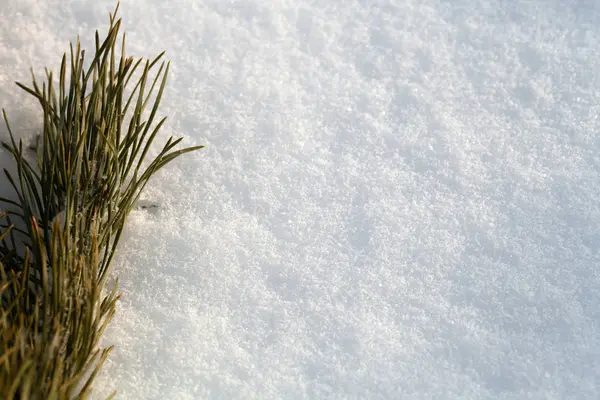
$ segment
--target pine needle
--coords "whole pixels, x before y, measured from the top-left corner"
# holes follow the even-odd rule
[[[116,285],[105,295],[103,289],[126,219],[149,180],[157,171],[179,156],[203,148],[198,146],[174,150],[181,139],[169,138],[158,155],[151,160],[146,160],[165,119],[155,120],[168,75],[169,63],[162,60],[163,53],[145,63],[125,56],[125,35],[121,36],[121,56],[116,55],[121,19],[116,20],[117,4],[105,39],[101,42],[97,31],[95,52],[90,63],[85,63],[85,52],[78,41],[70,46],[69,59],[63,55],[57,84],[48,70],[41,87],[32,72],[32,86],[16,83],[26,93],[36,98],[43,111],[43,133],[36,143],[37,160],[33,164],[26,159],[23,141],[16,141],[4,109],[3,115],[11,141],[1,144],[13,157],[17,167],[15,176],[3,170],[15,193],[16,199],[1,198],[0,229],[0,391],[5,399],[84,399],[90,392],[95,377],[112,348],[98,349],[100,336],[114,314],[118,294]],[[131,94],[125,95],[130,81],[135,83]],[[142,64],[140,78],[134,76]]]

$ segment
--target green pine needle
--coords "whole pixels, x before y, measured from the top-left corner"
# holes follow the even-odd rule
[[[43,111],[43,132],[36,145],[37,158],[33,164],[26,159],[23,142],[16,140],[3,109],[3,115],[11,141],[1,144],[14,157],[17,172],[14,176],[5,169],[4,173],[15,192],[16,199],[0,198],[4,209],[0,216],[0,391],[5,399],[83,399],[90,393],[94,378],[112,349],[97,349],[101,334],[114,314],[118,296],[116,283],[107,295],[103,291],[108,272],[128,215],[150,178],[160,169],[179,156],[203,148],[198,146],[175,150],[181,139],[169,138],[157,156],[151,160],[146,159],[165,118],[157,120],[156,114],[166,83],[170,64],[162,59],[164,52],[145,63],[125,56],[125,34],[121,42],[121,55],[117,57],[117,42],[121,20],[115,20],[119,4],[111,15],[108,34],[102,43],[96,31],[94,56],[87,65],[79,41],[70,47],[70,58],[63,56],[56,86],[52,73],[46,70],[46,80],[40,86],[32,72],[32,86],[16,83],[23,90],[37,99]],[[126,95],[130,81],[136,82],[130,94]]]

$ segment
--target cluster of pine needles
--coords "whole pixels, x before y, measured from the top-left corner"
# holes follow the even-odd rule
[[[115,19],[119,5],[110,16],[110,26],[106,37],[102,42],[96,31],[94,56],[87,63],[79,42],[70,45],[70,58],[63,56],[57,86],[53,82],[53,74],[46,69],[46,80],[40,86],[33,75],[32,87],[17,84],[38,101],[43,111],[43,132],[38,138],[35,161],[27,156],[27,146],[16,140],[4,110],[3,115],[10,138],[1,144],[12,156],[16,164],[13,174],[5,169],[4,173],[15,194],[14,199],[0,197],[0,396],[5,399],[83,399],[89,394],[95,376],[112,348],[99,349],[99,339],[114,313],[118,296],[116,283],[110,288],[106,287],[109,268],[127,217],[152,175],[175,158],[203,146],[174,150],[181,139],[168,139],[157,156],[148,161],[146,157],[165,119],[158,120],[156,116],[169,69],[161,54],[152,61],[125,57],[125,35],[122,36],[121,51],[117,54],[121,21]]]

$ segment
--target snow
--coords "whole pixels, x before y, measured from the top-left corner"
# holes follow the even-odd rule
[[[486,398],[503,399],[600,398],[600,155],[600,3],[580,1],[388,0],[177,0],[125,0],[120,8],[131,54],[152,57],[164,49],[173,65],[160,112],[169,117],[160,137],[184,136],[184,144],[208,146],[169,165],[152,180],[143,198],[161,205],[159,209],[133,211],[112,270],[124,296],[102,343],[117,346],[96,381],[93,400],[118,390],[117,399],[163,399]],[[45,64],[57,71],[62,53],[77,33],[89,49],[95,28],[106,29],[114,0],[4,0],[0,15],[0,105],[6,108],[14,129],[27,136],[36,127],[37,106],[11,83],[16,80],[29,82],[29,66],[39,73]]]

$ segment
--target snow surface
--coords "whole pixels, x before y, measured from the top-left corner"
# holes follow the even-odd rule
[[[207,148],[170,164],[152,182],[145,197],[162,204],[156,212],[134,211],[113,270],[124,296],[103,343],[117,347],[96,381],[94,400],[118,390],[117,399],[354,399],[483,398],[532,399],[600,398],[600,136],[600,2],[577,0],[302,0],[124,0],[120,7],[131,53],[151,57],[166,49],[173,68],[161,111],[170,118],[160,137],[183,136],[187,145],[206,144]],[[29,82],[29,66],[39,73],[46,64],[57,71],[61,54],[78,33],[89,47],[96,27],[105,31],[114,0],[3,0],[0,12],[0,105],[6,108],[16,130],[25,135],[37,125],[37,106],[13,85],[14,80]]]

